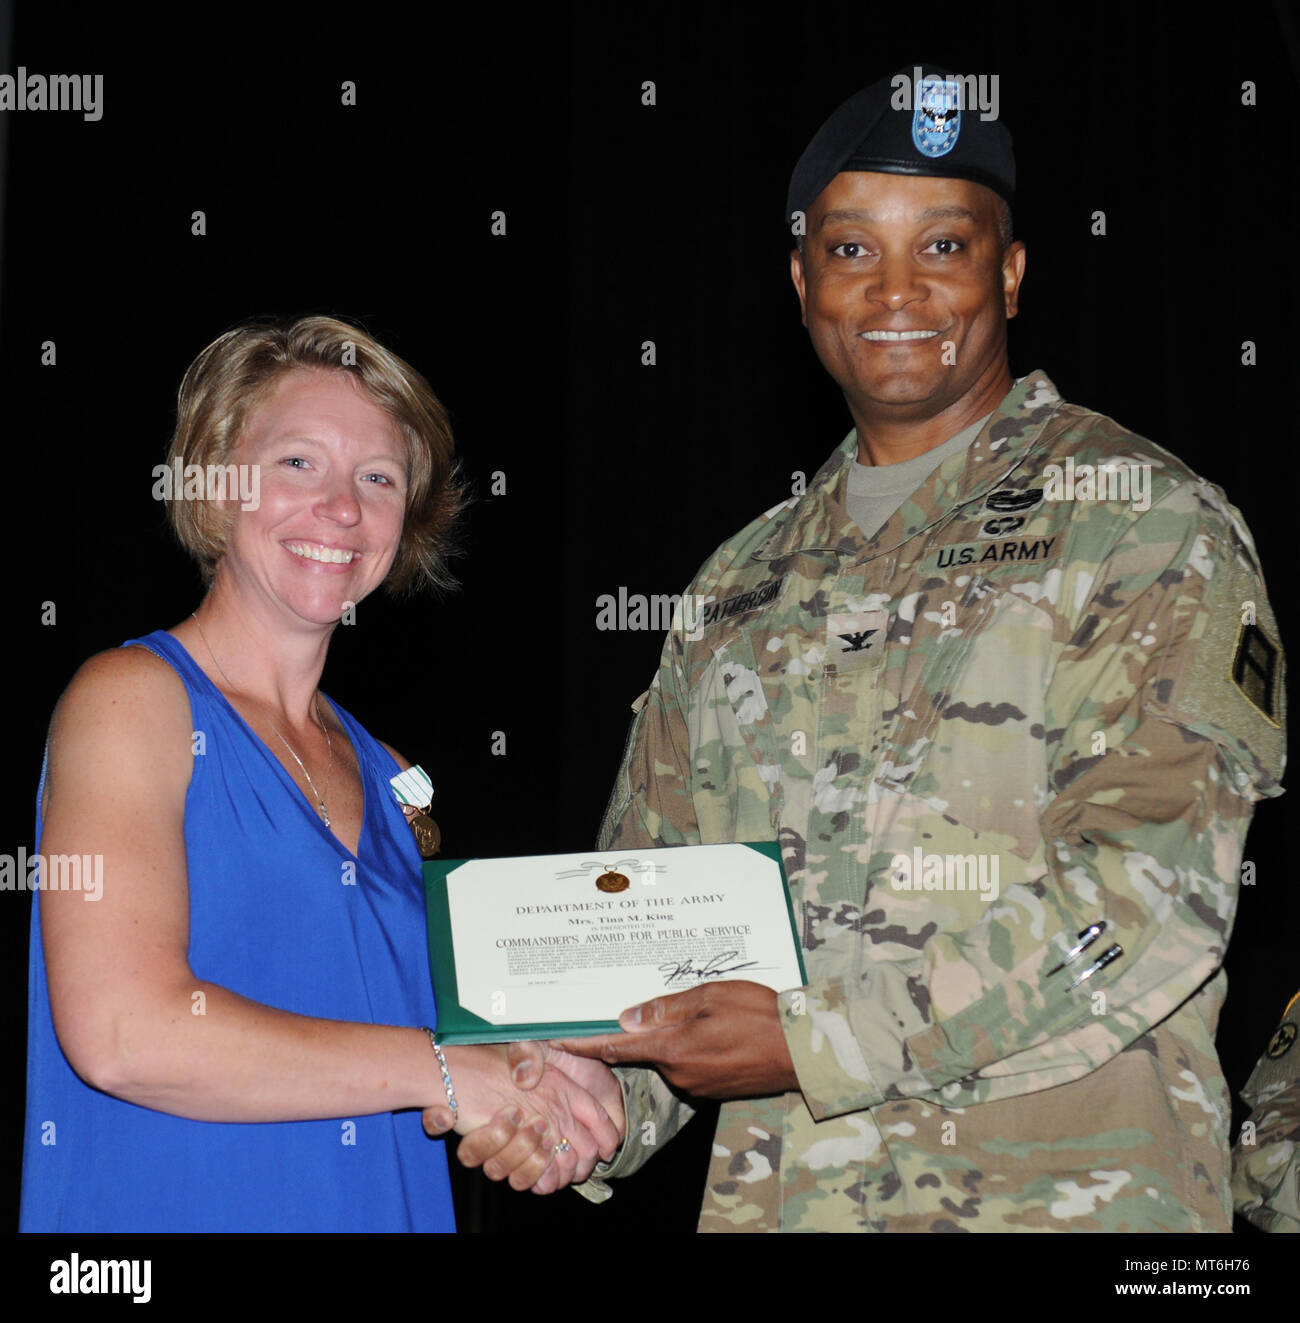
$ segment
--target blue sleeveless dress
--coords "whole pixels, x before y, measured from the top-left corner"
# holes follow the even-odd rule
[[[174,666],[189,694],[197,745],[185,814],[190,910],[189,964],[197,976],[265,1004],[310,1016],[366,1023],[417,1026],[437,1023],[428,965],[420,856],[387,781],[399,770],[390,755],[341,707],[332,705],[353,743],[363,780],[366,805],[357,855],[352,855],[325,826],[286,771],[171,635],[159,630],[138,642]],[[37,899],[33,897],[29,976],[29,1043],[20,1230],[35,1232],[453,1231],[454,1225],[444,1143],[425,1136],[418,1111],[300,1122],[216,1124],[175,1117],[119,1100],[83,1084],[64,1058],[52,1026]],[[42,827],[38,795],[37,845]]]

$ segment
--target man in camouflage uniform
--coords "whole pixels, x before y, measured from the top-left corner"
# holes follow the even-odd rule
[[[1253,1109],[1234,1148],[1232,1188],[1235,1210],[1262,1229],[1275,1232],[1300,1233],[1300,1047],[1294,1046],[1300,1034],[1300,992],[1285,1009],[1281,1022],[1241,1094]]]
[[[690,1112],[670,1089],[724,1099],[700,1226],[712,1230],[1228,1230],[1228,1095],[1213,1046],[1244,837],[1256,799],[1280,793],[1282,660],[1252,541],[1235,509],[1172,454],[1063,399],[1041,371],[1012,383],[1005,346],[1026,257],[1008,230],[1013,168],[1006,129],[971,115],[921,115],[935,88],[915,85],[916,111],[888,103],[898,79],[857,94],[824,125],[794,172],[789,212],[808,229],[791,267],[812,341],[858,424],[807,487],[723,544],[689,587],[671,630],[652,686],[641,698],[600,841],[605,849],[776,839],[781,843],[810,984],[778,994],[749,982],[711,983],[625,1012],[622,1035],[565,1044],[574,1053],[658,1068],[626,1074],[629,1140],[604,1177],[633,1171]],[[858,460],[893,511],[866,531],[848,512]],[[925,454],[937,465],[902,494],[886,480]],[[1100,500],[1094,470],[1111,465]]]

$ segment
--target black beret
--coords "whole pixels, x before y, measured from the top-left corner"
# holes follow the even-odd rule
[[[879,81],[849,98],[826,120],[803,153],[792,174],[786,208],[787,223],[797,210],[806,214],[824,188],[842,171],[853,170],[967,179],[989,187],[1011,204],[1014,200],[1015,164],[1010,133],[997,117],[997,75],[959,75],[923,74],[920,65]]]

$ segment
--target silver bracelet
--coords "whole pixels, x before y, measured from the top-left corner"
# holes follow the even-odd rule
[[[421,1026],[428,1036],[439,1066],[449,1106],[455,1118],[458,1111],[458,1105],[450,1075],[443,1051],[435,1040],[434,1031],[427,1026]]]

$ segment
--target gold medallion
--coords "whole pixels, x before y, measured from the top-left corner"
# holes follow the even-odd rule
[[[629,879],[623,874],[616,872],[605,872],[597,877],[596,882],[597,890],[608,893],[614,893],[626,890],[630,885]]]
[[[414,833],[421,856],[426,859],[432,858],[440,849],[441,837],[440,830],[434,820],[425,813],[421,812],[411,819],[410,825]]]

